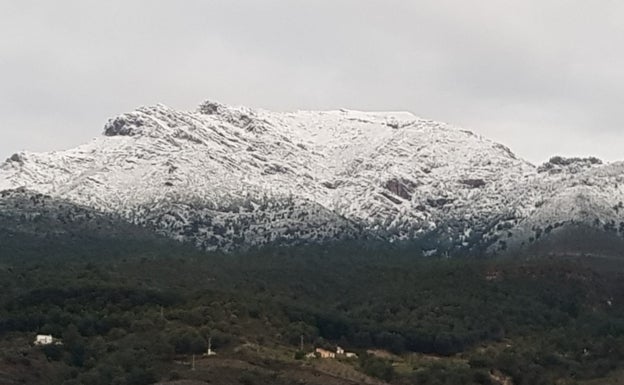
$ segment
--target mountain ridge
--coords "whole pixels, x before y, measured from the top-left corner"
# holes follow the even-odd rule
[[[417,117],[408,112],[306,111],[283,113],[237,107],[206,101],[194,111],[178,111],[162,105],[143,107],[108,120],[100,137],[70,150],[44,153],[18,152],[0,166],[0,190],[23,188],[122,217],[132,223],[156,228],[162,234],[210,250],[278,243],[311,242],[372,237],[392,241],[419,241],[423,253],[436,254],[461,251],[469,253],[497,253],[523,249],[556,229],[579,223],[624,236],[624,162],[604,164],[595,158],[554,158],[539,167],[517,157],[508,147],[457,127]]]

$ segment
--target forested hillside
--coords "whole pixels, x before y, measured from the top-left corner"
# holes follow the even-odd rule
[[[122,255],[114,245],[63,259],[45,257],[45,248],[38,261],[33,258],[19,260],[3,249],[0,270],[0,382],[39,384],[143,384],[187,378],[203,383],[244,384],[336,383],[341,384],[387,382],[397,384],[503,384],[506,379],[514,384],[588,383],[593,379],[617,378],[624,365],[624,305],[621,301],[624,285],[619,260],[583,258],[536,258],[508,260],[422,258],[403,248],[365,248],[352,243],[339,243],[326,247],[264,248],[237,255],[200,254],[193,248],[168,249],[159,243],[142,243],[143,253]],[[325,360],[304,358],[299,351],[302,335],[305,354],[320,346],[333,350],[338,345],[358,354],[358,359]],[[63,345],[31,346],[36,334],[50,334],[62,340]],[[217,355],[203,358],[209,339]],[[192,355],[196,353],[196,370],[192,370]]]

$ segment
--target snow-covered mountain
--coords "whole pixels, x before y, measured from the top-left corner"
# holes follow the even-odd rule
[[[463,250],[469,252],[513,250],[528,247],[570,227],[587,226],[620,237],[624,236],[624,163],[602,164],[598,159],[554,159],[539,168],[515,156],[508,148],[464,130],[402,112],[373,113],[344,110],[339,111],[278,113],[206,102],[193,112],[177,111],[162,105],[143,107],[110,120],[104,127],[104,135],[68,151],[15,154],[0,166],[0,191],[22,188],[127,220],[208,249],[280,243],[316,242],[339,239],[372,238],[390,241],[417,240],[426,254]]]

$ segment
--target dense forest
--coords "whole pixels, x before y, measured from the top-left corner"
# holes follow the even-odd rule
[[[15,247],[0,250],[0,383],[59,384],[119,384],[138,385],[187,379],[202,383],[235,384],[340,384],[371,383],[414,384],[603,384],[620,377],[624,364],[624,291],[621,262],[616,259],[548,257],[506,259],[458,258],[423,258],[407,248],[366,246],[352,243],[286,248],[266,248],[226,255],[202,253],[180,244],[142,242],[140,246],[94,239],[88,248],[32,247],[25,254]],[[305,358],[316,346],[333,351],[338,345],[357,354],[357,358],[329,360]],[[51,334],[63,344],[32,346],[36,334]],[[219,354],[212,358],[203,356],[209,345]]]

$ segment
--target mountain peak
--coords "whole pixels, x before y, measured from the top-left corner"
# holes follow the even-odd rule
[[[168,106],[158,104],[157,105],[140,107],[132,112],[122,114],[114,118],[109,119],[104,128],[104,136],[127,136],[152,135],[163,130],[167,130],[166,125],[156,119],[158,115],[174,113]]]
[[[200,104],[197,109],[197,112],[202,114],[209,115],[218,115],[223,113],[228,110],[229,107],[221,103],[214,101],[206,100]]]

